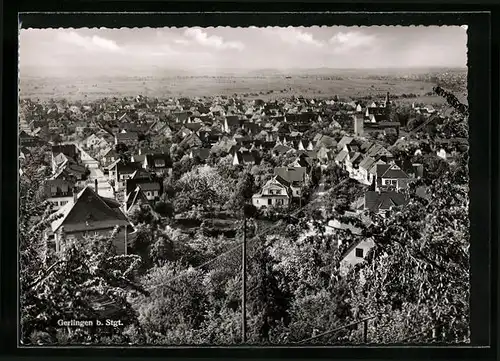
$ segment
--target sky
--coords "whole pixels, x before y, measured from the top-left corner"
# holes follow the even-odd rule
[[[120,73],[153,75],[160,70],[177,70],[209,72],[219,69],[302,69],[325,68],[348,69],[359,68],[401,68],[466,67],[467,39],[466,26],[414,26],[410,27],[392,26],[348,27],[336,26],[332,27],[292,27],[240,28],[222,27],[200,28],[135,28],[107,29],[103,28],[65,29],[21,29],[20,34],[20,75],[48,76],[61,75],[110,75]]]

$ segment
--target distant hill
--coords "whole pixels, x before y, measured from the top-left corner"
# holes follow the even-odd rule
[[[448,72],[466,72],[467,68],[399,68],[347,69],[323,68],[299,69],[248,69],[226,68],[222,69],[212,68],[190,69],[176,69],[156,67],[151,67],[139,69],[132,69],[124,67],[115,67],[103,73],[95,68],[77,67],[66,67],[62,69],[57,67],[44,68],[24,67],[20,68],[20,77],[40,77],[85,78],[89,79],[96,78],[116,78],[159,77],[194,76],[258,77],[309,76],[402,76],[428,74]]]

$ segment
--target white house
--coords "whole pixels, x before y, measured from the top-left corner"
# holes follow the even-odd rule
[[[252,204],[257,208],[267,207],[274,206],[287,206],[291,199],[291,191],[288,183],[280,177],[281,176],[276,175],[265,184],[262,189],[259,193],[253,195],[252,200]]]
[[[342,274],[346,274],[349,270],[351,268],[360,263],[364,262],[369,251],[374,247],[375,244],[372,238],[365,239],[361,239],[350,246],[343,254],[341,258],[340,271]]]

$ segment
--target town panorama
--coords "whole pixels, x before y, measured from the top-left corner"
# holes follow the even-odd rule
[[[169,70],[167,75],[116,74],[69,77],[31,73],[39,58],[23,72],[23,57],[36,42],[21,32],[21,60],[19,114],[19,187],[20,345],[334,345],[469,342],[469,295],[468,144],[467,68],[426,64],[418,67],[341,69],[325,66],[280,69],[273,64],[259,69],[196,72]],[[75,47],[75,57],[87,62],[85,50],[101,48],[111,53],[126,50],[125,37],[96,33],[92,35],[75,32],[53,38],[66,41],[65,51],[48,59],[57,63]],[[250,45],[192,28],[171,43],[186,47],[197,42],[215,52],[245,52]],[[356,58],[357,40],[345,30],[323,41],[319,31],[293,28],[317,51],[336,46]],[[383,39],[385,33],[365,28],[366,39]],[[404,33],[417,30],[394,28],[391,36],[405,38]]]

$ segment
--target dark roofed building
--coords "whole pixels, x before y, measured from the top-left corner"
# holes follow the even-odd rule
[[[174,118],[176,123],[186,123],[190,117],[192,113],[188,112],[176,112],[178,113],[173,113],[172,116]]]
[[[195,147],[201,147],[203,146],[203,142],[197,134],[193,133],[184,138],[179,144],[180,147],[185,149],[189,149]]]
[[[128,145],[137,143],[139,139],[138,133],[131,131],[133,132],[119,133],[115,134],[115,144],[123,143],[124,144],[128,144]]]
[[[253,165],[258,164],[260,160],[260,156],[258,152],[254,151],[238,151],[234,153],[233,161],[233,165]]]
[[[210,155],[211,148],[192,148],[189,154],[190,158],[198,158],[202,161],[205,161]]]
[[[245,121],[244,117],[240,117],[239,115],[229,115],[225,117],[224,122],[224,131],[228,133],[234,132],[237,129],[242,127]]]
[[[142,204],[143,205],[149,205],[149,201],[140,186],[136,186],[136,188],[127,193],[125,198],[124,205],[124,210],[126,214],[130,215],[132,211]]]
[[[132,177],[132,178],[125,181],[125,198],[127,199],[128,195],[134,191],[138,187],[139,187],[148,201],[156,200],[161,196],[162,190],[162,185],[160,181],[156,179],[150,178],[136,178]]]
[[[74,195],[74,199],[55,213],[60,217],[51,223],[51,230],[54,237],[56,251],[60,251],[65,246],[64,242],[73,239],[78,240],[83,238],[84,236],[98,234],[104,236],[109,236],[115,227],[119,227],[119,231],[113,242],[118,254],[126,253],[129,243],[133,237],[132,233],[134,229],[121,210],[112,203],[107,202],[93,191],[91,187],[87,187],[79,193]],[[62,238],[59,232],[63,228],[65,238]]]
[[[392,191],[381,192],[367,191],[365,195],[364,209],[379,214],[383,215],[397,207],[404,206],[408,201],[404,194]]]
[[[53,156],[55,156],[62,153],[63,154],[69,158],[71,158],[76,161],[77,161],[79,156],[79,152],[77,148],[74,144],[65,144],[61,145],[53,145],[52,148],[52,152]]]
[[[172,167],[172,160],[169,154],[164,153],[162,154],[147,154],[144,160],[143,167],[148,170],[157,173],[169,172]]]
[[[288,182],[291,186],[303,186],[307,179],[307,167],[275,167],[274,170],[274,174],[279,176]]]
[[[46,144],[46,142],[36,136],[32,136],[28,134],[27,134],[24,130],[19,133],[19,142],[21,146],[30,147],[37,147],[42,146]]]

